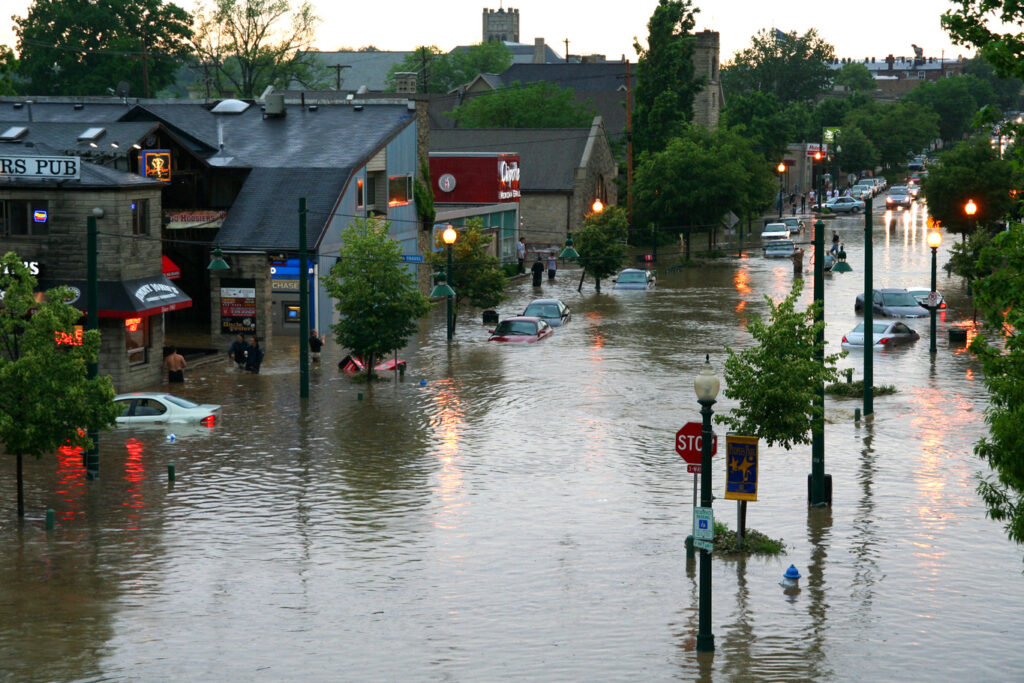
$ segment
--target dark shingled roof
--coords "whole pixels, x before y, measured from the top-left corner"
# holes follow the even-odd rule
[[[135,104],[125,104],[119,99],[112,98],[99,102],[76,102],[68,98],[51,101],[38,101],[38,98],[16,97],[0,98],[0,121],[9,122],[55,122],[105,123],[115,121]],[[76,104],[81,107],[76,109]]]
[[[156,127],[156,122],[125,123],[113,122],[42,122],[35,121],[12,124],[27,127],[27,133],[16,142],[8,142],[0,141],[0,151],[9,154],[20,154],[24,148],[28,154],[60,154],[71,152],[85,156],[92,153],[112,152],[123,155],[128,147],[144,137]],[[88,128],[104,128],[104,133],[93,141],[98,147],[91,147],[88,140],[79,141],[78,137]],[[0,129],[5,129],[13,125],[5,122],[0,124]],[[117,144],[118,148],[112,147],[111,143]]]
[[[487,152],[515,153],[519,155],[521,172],[520,187],[522,192],[572,192],[574,187],[575,171],[579,167],[590,132],[590,128],[548,129],[462,129],[432,130],[430,134],[430,152],[452,152],[456,153]]]
[[[501,78],[506,86],[515,81],[526,84],[542,81],[554,83],[561,87],[590,91],[614,91],[625,87],[626,62],[567,63],[546,64],[513,64],[501,74]],[[636,75],[634,70],[633,75],[634,80]]]
[[[294,250],[298,248],[298,201],[300,197],[307,197],[307,237],[310,249],[313,249],[354,167],[338,167],[327,172],[322,168],[256,168],[249,175],[217,235],[217,243],[223,248],[238,248]]]

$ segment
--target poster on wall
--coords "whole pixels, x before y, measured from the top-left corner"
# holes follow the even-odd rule
[[[227,334],[257,334],[257,313],[255,280],[235,280],[230,285],[223,281],[220,289],[221,307],[221,332]]]

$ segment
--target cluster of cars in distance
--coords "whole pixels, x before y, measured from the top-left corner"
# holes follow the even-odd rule
[[[889,348],[918,340],[919,334],[899,319],[925,318],[930,315],[929,301],[930,289],[926,287],[913,287],[905,289],[890,288],[873,290],[872,309],[875,315],[893,319],[889,321],[877,321],[873,323],[873,348]],[[863,348],[865,344],[865,323],[860,323],[844,336],[841,344],[843,348]],[[854,306],[855,313],[862,313],[864,309],[864,294],[857,294]],[[946,304],[941,294],[937,293],[936,310],[946,309]]]
[[[532,301],[520,315],[501,320],[489,333],[489,341],[521,343],[534,343],[553,335],[553,328],[559,327],[571,320],[571,312],[568,306],[558,299],[537,299]],[[655,272],[643,269],[623,269],[614,281],[614,289],[646,290],[654,287],[656,280]]]

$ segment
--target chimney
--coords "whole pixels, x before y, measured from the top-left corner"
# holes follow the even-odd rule
[[[889,72],[893,70],[893,68],[895,60],[894,56],[890,53],[886,58],[886,62],[888,67]]]
[[[535,38],[534,47],[533,63],[538,64],[544,64],[546,61],[545,41],[543,37]]]

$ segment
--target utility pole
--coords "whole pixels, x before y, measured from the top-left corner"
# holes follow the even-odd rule
[[[144,91],[144,95],[147,99],[150,97],[148,71],[148,57],[146,44],[143,40],[142,49],[142,63],[143,69]]]
[[[329,65],[328,68],[336,70],[336,90],[341,91],[341,71],[346,68],[351,68],[351,65]]]
[[[429,78],[427,70],[427,49],[425,46],[421,46],[421,58],[423,86],[422,92],[424,93],[428,92]]]
[[[567,38],[562,42],[564,42],[566,47],[565,61],[568,65],[569,61],[569,39]]]

